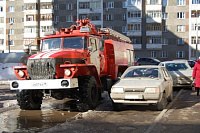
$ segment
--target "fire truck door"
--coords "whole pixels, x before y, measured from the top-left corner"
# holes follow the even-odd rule
[[[100,62],[99,51],[97,45],[98,42],[96,38],[91,38],[93,37],[89,38],[89,46],[92,46],[92,51],[90,53],[90,57],[91,63],[95,65],[97,69],[99,75],[100,73]]]

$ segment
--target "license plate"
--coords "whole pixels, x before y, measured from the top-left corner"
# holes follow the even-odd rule
[[[125,95],[125,99],[139,99],[139,96],[137,95]]]
[[[40,82],[38,83],[32,83],[32,85],[30,86],[35,87],[45,87],[49,85],[45,82]]]

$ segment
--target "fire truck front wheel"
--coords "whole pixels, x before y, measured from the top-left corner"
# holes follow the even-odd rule
[[[77,103],[77,108],[78,110],[83,112],[89,110],[89,109],[93,109],[97,106],[99,98],[99,92],[95,78],[91,76],[85,76],[80,78],[79,79],[80,93],[80,97],[78,102]]]
[[[38,90],[22,90],[22,91],[17,93],[17,97],[18,105],[19,105],[21,109],[26,110],[40,110],[41,107],[43,94],[42,91]]]

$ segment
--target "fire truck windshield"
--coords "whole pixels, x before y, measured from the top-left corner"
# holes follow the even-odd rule
[[[43,40],[42,51],[50,50],[59,49],[61,48],[61,42],[62,38],[49,38],[51,39],[47,39]]]
[[[63,43],[63,49],[84,49],[84,45],[86,44],[87,46],[86,40],[85,42],[84,37],[71,37],[69,38],[64,38]]]

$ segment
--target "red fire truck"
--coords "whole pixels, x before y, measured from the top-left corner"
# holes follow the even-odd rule
[[[39,53],[31,56],[28,58],[27,65],[15,66],[13,68],[16,75],[19,80],[10,81],[10,86],[11,90],[19,90],[17,97],[18,104],[22,110],[35,110],[41,108],[42,100],[45,93],[56,99],[60,100],[66,98],[76,99],[76,106],[79,111],[86,111],[90,109],[94,109],[97,105],[103,91],[108,91],[109,93],[111,87],[118,77],[130,66],[134,65],[134,50],[129,38],[109,28],[101,28],[96,31],[95,25],[91,23],[89,19],[85,19],[83,20],[77,20],[78,26],[73,25],[69,28],[64,28],[59,31],[61,32],[48,32],[42,40],[41,49]]]

